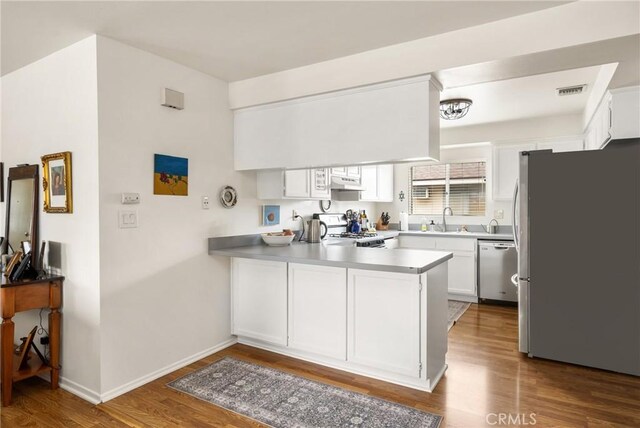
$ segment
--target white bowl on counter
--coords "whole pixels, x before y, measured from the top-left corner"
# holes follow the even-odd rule
[[[266,233],[261,235],[263,241],[269,246],[286,246],[290,245],[296,235],[271,235]]]

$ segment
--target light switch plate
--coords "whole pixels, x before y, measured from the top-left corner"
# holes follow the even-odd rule
[[[140,202],[140,194],[138,193],[122,193],[121,196],[121,203],[124,204],[139,204]]]
[[[120,210],[118,220],[119,218],[119,228],[138,228],[138,218],[137,211],[133,210]]]

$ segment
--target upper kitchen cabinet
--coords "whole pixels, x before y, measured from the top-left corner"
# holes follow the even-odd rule
[[[606,145],[610,140],[618,139],[635,138],[640,137],[640,122],[638,119],[640,116],[640,87],[635,86],[623,88],[614,89],[606,93],[590,121],[585,133],[585,149],[590,150],[600,149]]]
[[[536,145],[536,150],[544,150],[549,149],[556,153],[562,152],[581,151],[584,149],[584,143],[582,138],[576,137],[574,138],[555,141],[548,141],[538,142]]]
[[[259,171],[257,177],[257,195],[259,199],[272,199],[276,200],[283,199],[331,199],[330,178],[329,168],[313,168],[315,169],[264,171]]]
[[[519,162],[518,157],[520,152],[524,151],[539,150],[552,150],[557,153],[561,152],[580,151],[584,150],[584,144],[583,139],[579,136],[574,137],[523,143],[516,145],[502,145],[494,146],[493,151],[493,200],[512,200],[515,184],[519,171]]]
[[[602,148],[612,137],[611,130],[612,113],[611,104],[611,93],[607,92],[596,110],[585,132],[585,150],[594,150]]]
[[[494,146],[493,151],[493,179],[492,184],[494,200],[512,200],[514,188],[519,170],[519,153],[522,151],[536,150],[536,146],[533,142],[529,144],[499,146]]]
[[[385,202],[393,202],[393,187],[394,183],[393,179],[394,172],[393,165],[371,165],[361,167],[361,178],[362,186],[366,189],[360,193],[360,201]]]
[[[393,202],[393,176],[394,172],[393,165],[367,165],[358,168],[358,177],[359,183],[357,187],[365,190],[333,189],[331,200],[339,201],[357,201],[380,202]],[[355,179],[355,176],[351,177],[345,176],[345,178],[351,179]],[[345,169],[348,170],[353,168],[351,166]]]
[[[615,89],[610,91],[611,95],[611,135],[612,139],[617,139],[636,138],[640,137],[640,86]]]
[[[394,162],[418,159],[439,159],[439,110],[440,84],[429,75],[370,85],[237,110],[234,113],[234,164],[236,170],[271,169],[296,169],[345,165],[360,165],[373,162]],[[347,176],[358,174],[359,170],[346,168]]]

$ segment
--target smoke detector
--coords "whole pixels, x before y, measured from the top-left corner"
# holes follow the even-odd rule
[[[580,84],[582,85],[577,85],[559,88],[556,89],[557,93],[558,96],[577,95],[583,92],[585,89],[587,85],[585,84]]]

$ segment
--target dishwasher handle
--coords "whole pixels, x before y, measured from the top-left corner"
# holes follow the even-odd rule
[[[518,281],[518,273],[515,274],[511,276],[511,281],[514,286],[517,287],[519,286]]]
[[[510,242],[482,242],[478,245],[481,247],[489,248],[497,250],[508,250],[514,248],[515,248],[515,244]]]

